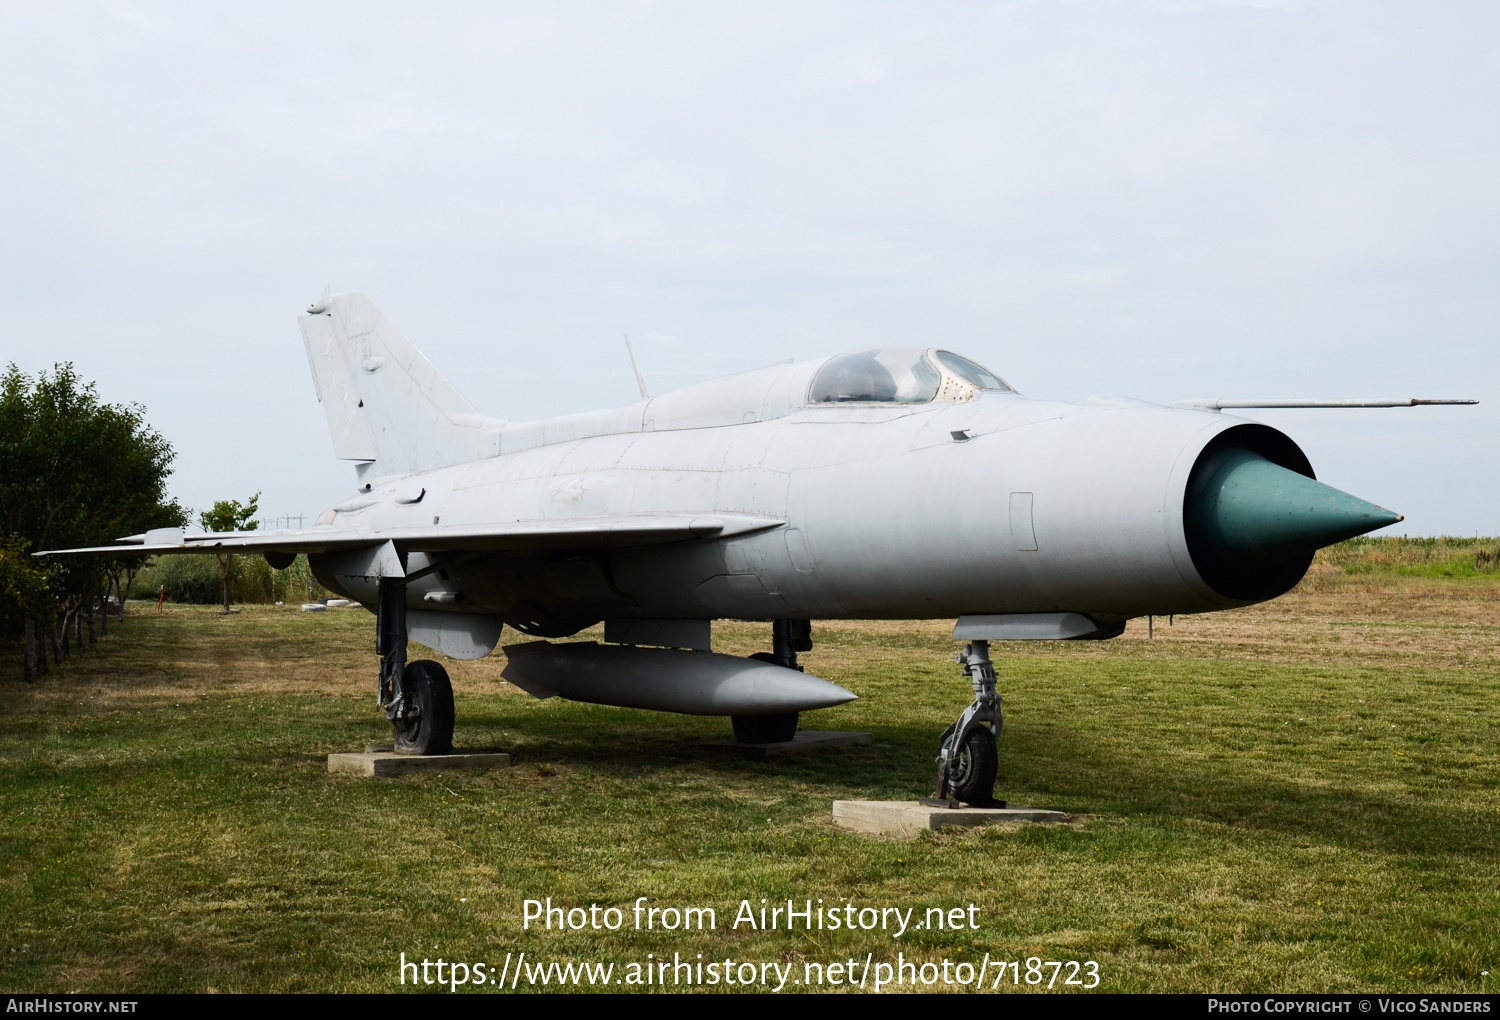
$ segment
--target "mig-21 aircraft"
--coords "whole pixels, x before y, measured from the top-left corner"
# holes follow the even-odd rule
[[[737,740],[765,744],[793,739],[799,712],[847,703],[856,693],[801,671],[797,655],[812,648],[811,620],[951,618],[975,700],[940,738],[937,798],[980,805],[991,802],[1002,716],[988,641],[1111,639],[1134,617],[1210,612],[1273,599],[1297,585],[1318,548],[1398,522],[1401,516],[1318,482],[1304,453],[1280,430],[1222,413],[1231,407],[1392,406],[1473,401],[1187,401],[1169,406],[1098,396],[1081,405],[1027,398],[987,368],[942,347],[884,347],[752,370],[675,390],[613,409],[518,423],[481,415],[366,295],[348,292],[316,301],[299,320],[318,398],[324,407],[336,457],[353,462],[358,488],[305,529],[192,535],[168,528],[71,554],[259,553],[280,569],[302,552],[325,588],[374,608],[379,695],[400,752],[432,755],[450,750],[455,707],[448,673],[434,660],[406,661],[409,638],[461,660],[489,655],[507,627],[531,639],[507,645],[505,678],[535,696],[731,718]],[[770,649],[747,659],[711,651],[711,620],[770,621]],[[605,642],[553,642],[600,623]]]

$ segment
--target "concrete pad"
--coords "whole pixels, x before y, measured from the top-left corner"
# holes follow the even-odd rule
[[[388,749],[372,750],[368,749],[362,753],[337,753],[328,755],[328,772],[350,774],[368,777],[389,777],[427,771],[466,769],[501,769],[510,767],[510,754],[490,751],[460,751],[444,755],[420,756],[397,754]]]
[[[764,760],[768,758],[802,754],[811,751],[840,746],[865,745],[873,743],[873,734],[866,732],[803,730],[797,732],[791,741],[775,743],[747,744],[731,740],[709,742],[703,746],[715,751],[751,760]]]
[[[1045,809],[1013,807],[997,808],[936,808],[909,801],[834,801],[833,818],[836,824],[861,832],[910,838],[922,829],[935,830],[945,827],[977,827],[1009,822],[1063,822],[1067,816],[1064,812]]]

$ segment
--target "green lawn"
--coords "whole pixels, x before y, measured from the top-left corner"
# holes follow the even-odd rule
[[[263,605],[223,618],[207,607],[138,607],[97,646],[27,688],[12,649],[0,656],[4,717],[0,754],[0,978],[4,991],[385,991],[399,989],[398,956],[492,963],[524,951],[532,962],[645,962],[646,955],[791,964],[789,991],[809,961],[1021,959],[1098,961],[1102,990],[1494,991],[1500,984],[1500,722],[1496,710],[1500,580],[1375,577],[1328,569],[1276,604],[1157,624],[1155,641],[1136,623],[1116,642],[996,646],[1006,713],[999,796],[1070,812],[1069,824],[947,833],[904,842],[845,833],[830,823],[834,798],[913,799],[930,788],[936,737],[968,698],[943,623],[817,624],[808,670],[855,689],[862,701],[804,717],[804,727],[873,730],[876,744],[771,764],[719,760],[698,745],[728,735],[728,722],[531,699],[498,680],[502,658],[450,665],[458,692],[458,745],[508,749],[518,765],[508,771],[372,780],[326,774],[326,754],[386,738],[373,698],[372,617],[359,609],[310,614]],[[978,931],[730,931],[741,899],[881,907],[978,906]],[[619,932],[521,930],[522,900],[551,897],[554,904],[624,907],[628,925]],[[716,932],[629,931],[630,906],[642,895],[653,905],[715,907]],[[716,624],[716,646],[743,653],[769,644],[769,625]]]

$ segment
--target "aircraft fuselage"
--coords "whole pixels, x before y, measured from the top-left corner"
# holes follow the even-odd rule
[[[784,521],[786,526],[715,540],[626,549],[471,554],[408,586],[411,607],[493,615],[512,623],[591,621],[607,618],[941,618],[976,613],[1084,612],[1106,623],[1149,614],[1193,613],[1246,604],[1215,591],[1197,575],[1184,533],[1182,507],[1188,476],[1205,446],[1228,429],[1265,429],[1221,414],[1106,399],[1078,405],[1029,399],[1013,393],[983,393],[964,403],[792,406],[766,421],[766,402],[741,410],[733,399],[710,400],[702,415],[750,419],[675,428],[656,400],[609,412],[505,428],[495,457],[377,482],[326,522],[382,530],[429,524],[461,527],[495,521],[556,520],[649,514],[729,513]],[[747,376],[783,375],[793,393],[809,367],[795,364]],[[374,586],[327,577],[346,596],[370,601]],[[568,431],[622,430],[568,440]],[[751,392],[765,393],[764,381],[740,378]],[[396,502],[418,485],[423,492],[419,502]],[[457,597],[444,606],[426,598],[442,591]],[[506,442],[538,444],[504,453]]]

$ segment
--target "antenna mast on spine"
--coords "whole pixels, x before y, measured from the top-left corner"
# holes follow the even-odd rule
[[[649,394],[627,333],[625,334],[624,339],[638,385],[640,393],[642,399],[649,399]]]

